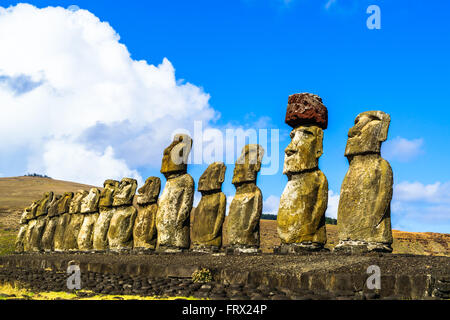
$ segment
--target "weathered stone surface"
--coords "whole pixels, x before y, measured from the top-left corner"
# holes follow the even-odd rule
[[[84,190],[79,190],[75,195],[72,200],[70,204],[69,211],[70,217],[65,229],[64,234],[63,246],[64,250],[74,251],[78,250],[78,243],[77,241],[79,232],[83,223],[84,217],[81,213],[81,203],[84,197],[88,196],[88,192]]]
[[[31,240],[34,228],[36,226],[37,220],[36,218],[29,220],[25,234],[23,244],[24,242],[24,251],[26,252],[30,252],[31,250]]]
[[[134,226],[133,233],[134,249],[155,249],[157,240],[156,219],[156,215],[158,207],[157,202],[161,186],[161,180],[157,177],[149,177],[146,181],[143,187],[139,188],[137,198],[138,209],[137,210],[137,215]]]
[[[99,207],[104,208],[108,207],[112,207],[114,198],[114,195],[119,186],[119,181],[108,179],[109,180],[105,180],[103,189],[101,192],[99,202]]]
[[[222,226],[224,221],[226,208],[226,195],[220,190],[225,177],[226,167],[222,162],[216,162],[208,166],[208,167],[199,179],[198,191],[202,192],[202,197],[198,205],[193,211],[191,239],[193,250],[198,251],[217,251],[222,245]]]
[[[41,199],[37,208],[35,216],[37,217],[45,215],[47,215],[49,205],[53,199],[53,192],[46,192],[43,196],[43,198]]]
[[[133,237],[132,239],[134,223],[137,214],[137,210],[131,206],[137,186],[137,182],[135,179],[127,178],[123,178],[120,183],[118,190],[114,194],[113,206],[115,207],[114,213],[111,219],[107,236],[110,250],[118,250],[131,249],[133,245]]]
[[[60,215],[66,213],[68,213],[70,208],[70,204],[72,200],[74,195],[73,192],[67,192],[63,194],[62,197],[58,203],[57,208],[57,214]]]
[[[238,252],[247,253],[257,252],[260,242],[260,226],[259,222],[262,211],[263,199],[261,191],[256,185],[256,177],[261,167],[261,163],[264,153],[264,149],[258,145],[246,145],[243,149],[241,155],[236,162],[232,183],[236,186],[236,193],[230,206],[229,215],[227,225],[228,237],[230,248]]]
[[[77,240],[78,248],[81,251],[88,251],[93,250],[93,233],[95,224],[99,216],[99,212],[93,212],[95,213],[90,213],[84,214],[84,217],[82,225],[79,232]]]
[[[81,204],[81,213],[93,213],[98,212],[98,206],[99,202],[100,192],[97,188],[91,188],[87,196],[82,199]]]
[[[41,242],[42,250],[47,251],[52,251],[54,247],[54,236],[57,224],[57,218],[58,204],[62,197],[61,195],[55,195],[49,205],[48,210],[47,219],[45,229],[42,238]]]
[[[187,170],[187,162],[188,158],[192,145],[192,139],[188,135],[182,134],[177,134],[174,138],[172,143],[164,150],[161,168],[160,172],[166,176],[175,173],[185,173]]]
[[[19,230],[15,243],[15,251],[16,253],[20,253],[24,252],[24,241],[26,233],[28,226],[28,224],[21,224]]]
[[[301,125],[315,125],[323,129],[327,129],[328,119],[328,114],[327,109],[324,105],[321,98],[316,95],[308,93],[300,93],[289,96],[285,122],[292,127],[295,128]]]
[[[277,219],[277,229],[282,245],[281,252],[285,251],[293,253],[304,250],[320,250],[326,242],[325,215],[328,199],[328,184],[325,175],[318,168],[318,161],[323,152],[323,133],[322,129],[314,125],[296,127],[291,133],[291,142],[285,150],[285,157],[283,173],[287,175],[289,180],[281,196]]]
[[[47,220],[45,215],[42,215],[35,219],[35,224],[31,234],[30,243],[30,251],[34,252],[38,252],[42,250],[41,240],[44,232]]]
[[[192,209],[194,192],[195,188],[193,179],[188,173],[173,177],[173,174],[167,181],[162,194],[158,201],[158,208],[156,216],[157,240],[157,250],[175,250],[188,249],[190,245],[190,213]]]
[[[381,111],[370,111],[359,114],[354,125],[350,130],[345,154],[349,161],[349,169],[344,179],[341,189],[338,211],[338,229],[340,242],[334,250],[345,250],[349,247],[363,247],[369,251],[384,251],[391,252],[392,236],[390,217],[390,206],[393,190],[393,174],[389,163],[380,156],[381,143],[386,140],[391,116]]]

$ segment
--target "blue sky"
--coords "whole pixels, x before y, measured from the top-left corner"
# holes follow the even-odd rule
[[[148,64],[158,66],[166,57],[174,67],[177,81],[191,83],[209,95],[209,108],[216,112],[216,116],[208,118],[209,126],[222,129],[232,127],[280,129],[279,155],[280,167],[276,175],[260,176],[258,182],[266,200],[266,212],[276,212],[276,203],[288,178],[282,175],[283,150],[289,142],[289,127],[283,123],[289,94],[310,91],[321,96],[329,111],[329,125],[324,137],[324,153],[320,160],[320,168],[328,178],[329,188],[336,197],[331,200],[336,203],[342,181],[348,167],[344,152],[348,131],[358,113],[370,110],[383,110],[391,115],[389,137],[382,154],[392,165],[396,185],[392,217],[394,228],[410,231],[450,232],[450,171],[445,167],[450,161],[448,146],[450,108],[450,27],[448,23],[450,3],[446,1],[329,1],[295,0],[161,1],[30,1],[37,8],[76,5],[108,23],[120,36],[120,43],[125,45],[133,60],[146,60]],[[28,170],[42,168],[30,159],[32,146],[18,144],[1,153],[6,154],[0,162],[2,176],[19,175]],[[159,160],[133,162],[124,157],[126,165],[143,178],[159,174]],[[377,4],[381,10],[381,30],[369,30],[366,26],[367,6]],[[233,166],[229,165],[223,190],[230,197],[235,190],[231,183]],[[0,65],[0,83],[7,84],[10,79],[23,80],[25,71],[21,71],[21,78],[14,78]],[[189,170],[196,181],[207,165],[192,165]],[[20,88],[39,86],[40,80],[34,78]],[[1,7],[16,5],[16,1],[2,1]],[[97,138],[100,128],[92,126],[91,130]]]

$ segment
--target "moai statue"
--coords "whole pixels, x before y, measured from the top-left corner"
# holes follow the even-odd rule
[[[106,250],[109,248],[108,243],[108,232],[111,220],[114,214],[115,208],[113,208],[114,195],[117,191],[119,187],[119,181],[109,179],[104,182],[104,187],[100,194],[99,205],[99,216],[94,226],[93,235],[93,247],[94,251],[101,252]]]
[[[390,122],[390,116],[382,111],[368,111],[358,115],[355,120],[355,124],[349,131],[345,155],[349,162],[349,168],[342,184],[338,209],[338,231],[340,243],[336,246],[335,251],[358,252],[375,251],[392,252],[391,245],[393,241],[390,217],[390,204],[393,192],[393,174],[389,163],[380,156],[381,143],[387,139]]]
[[[137,182],[135,179],[127,178],[123,178],[116,193],[115,193],[113,201],[114,213],[111,219],[107,236],[108,238],[109,249],[113,251],[123,251],[132,249],[133,245],[133,232],[134,222],[138,211],[132,205],[137,186]]]
[[[229,253],[258,253],[260,244],[260,217],[262,212],[263,200],[262,194],[260,190],[256,185],[256,180],[258,172],[260,171],[264,150],[260,145],[252,144],[244,146],[241,155],[236,162],[234,170],[232,182],[236,188],[236,193],[232,201],[230,206],[227,224],[227,230],[229,246],[226,251]]]
[[[328,201],[328,183],[326,177],[318,166],[319,159],[323,152],[323,130],[327,128],[327,108],[323,105],[322,100],[319,96],[308,93],[301,93],[289,96],[285,122],[293,128],[290,134],[291,141],[285,150],[285,156],[283,172],[289,178],[281,197],[277,218],[277,229],[281,242],[281,246],[275,249],[275,253],[297,253],[322,250],[327,240],[325,225],[325,213]]]
[[[23,253],[24,251],[25,238],[27,231],[28,227],[28,223],[32,218],[33,220],[32,211],[32,206],[30,205],[30,206],[25,208],[23,212],[19,224],[20,222],[20,227],[15,243],[15,252],[18,253]]]
[[[201,199],[197,207],[193,210],[192,229],[191,234],[192,250],[196,252],[216,252],[222,247],[222,226],[225,218],[226,204],[226,195],[220,191],[225,178],[226,166],[221,162],[214,162],[207,168],[200,178],[198,184],[198,190],[202,195]]]
[[[41,244],[42,248],[45,252],[49,252],[53,251],[54,247],[54,236],[58,220],[57,212],[58,210],[58,204],[62,196],[60,195],[55,195],[49,205],[48,210],[46,225],[42,238]]]
[[[40,201],[35,213],[36,219],[36,223],[33,229],[31,236],[30,249],[34,252],[38,252],[42,251],[42,237],[46,226],[48,209],[50,204],[53,199],[53,192],[46,192],[43,197]]]
[[[157,177],[149,177],[146,181],[143,187],[138,189],[137,201],[138,209],[133,231],[134,249],[139,251],[152,250],[156,248],[157,237],[156,224],[156,215],[158,207],[157,202],[161,187],[161,180]]]
[[[40,200],[37,200],[32,203],[30,207],[30,211],[27,217],[28,222],[24,237],[23,243],[25,252],[30,252],[31,250],[31,238],[35,227],[37,222],[36,216],[36,212],[40,202]]]
[[[180,134],[176,134],[172,143],[164,150],[162,162],[161,171],[167,180],[165,187],[158,201],[158,208],[156,217],[157,239],[157,250],[165,252],[180,252],[184,250],[188,250],[190,245],[190,213],[192,209],[195,186],[193,178],[187,172],[187,161],[192,145],[192,140],[188,135]]]
[[[99,201],[100,193],[99,189],[95,188],[91,188],[88,195],[82,200],[81,207],[81,213],[84,217],[82,225],[77,239],[78,247],[79,251],[89,251],[93,250],[93,233],[94,227],[99,215]]]
[[[65,251],[78,251],[78,236],[85,216],[81,212],[81,205],[82,201],[89,193],[85,190],[77,191],[70,204],[69,210],[70,218],[67,225],[64,233],[64,237],[63,246]]]
[[[64,234],[67,226],[70,220],[71,216],[69,212],[71,202],[74,196],[73,192],[67,192],[62,195],[57,205],[57,218],[55,231],[53,239],[53,247],[54,251],[59,252],[64,251]]]

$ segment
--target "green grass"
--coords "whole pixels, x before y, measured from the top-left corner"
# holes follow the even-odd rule
[[[16,237],[16,232],[12,231],[10,231],[0,230],[0,256],[3,255],[13,254],[14,252],[14,248]]]

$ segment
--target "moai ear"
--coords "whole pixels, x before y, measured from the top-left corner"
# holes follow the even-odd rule
[[[226,169],[226,165],[222,164],[220,171],[219,180],[218,178],[219,183],[223,183],[225,178]]]
[[[390,124],[390,115],[381,111],[378,111],[378,115],[381,121],[381,127],[378,136],[378,141],[383,142],[387,140],[388,132]]]
[[[316,136],[316,159],[320,158],[322,156],[323,152],[323,130],[319,128],[318,128]]]
[[[265,150],[264,152],[264,150],[261,145],[257,145],[257,164],[256,171],[259,171],[261,169],[261,165]]]

